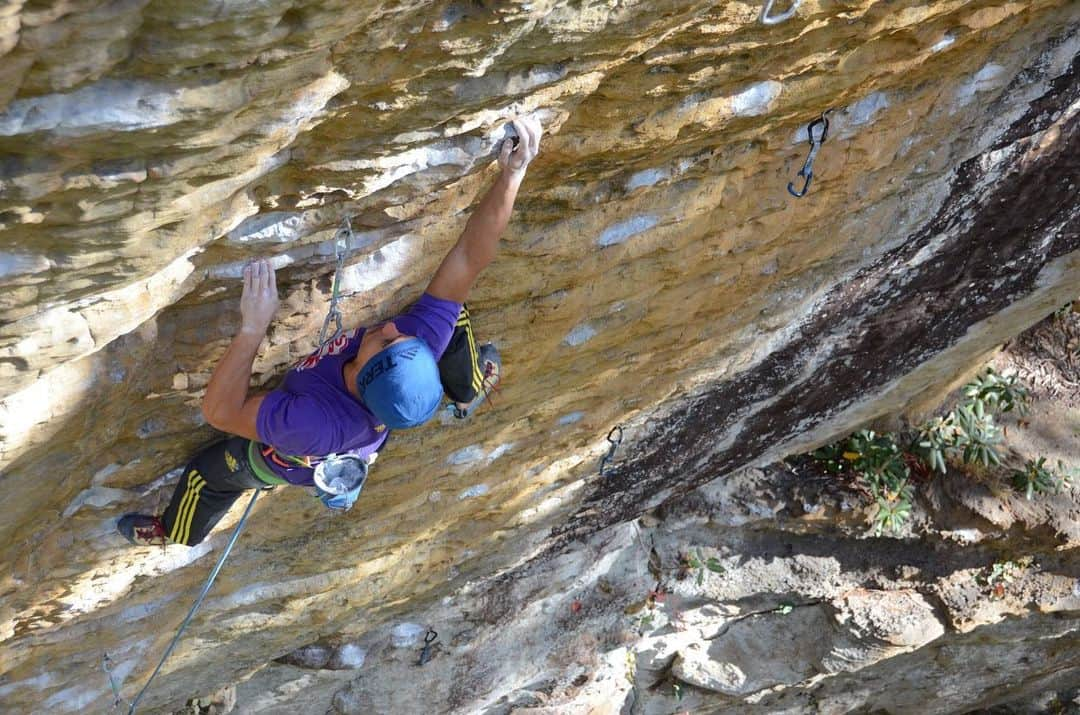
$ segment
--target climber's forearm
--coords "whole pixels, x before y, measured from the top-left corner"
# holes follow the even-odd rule
[[[460,238],[443,260],[427,288],[427,292],[434,297],[461,303],[465,301],[469,291],[480,273],[494,258],[501,235],[508,224],[524,171],[514,172],[503,170],[495,183],[484,196],[468,221]]]
[[[458,242],[473,270],[478,273],[494,259],[500,238],[509,222],[520,185],[525,175],[525,171],[515,172],[503,170],[494,184],[483,197],[471,216]]]
[[[251,439],[258,439],[255,427],[255,417],[264,395],[249,397],[248,392],[254,358],[266,333],[242,329],[234,338],[214,370],[202,401],[202,412],[208,423],[221,430]]]

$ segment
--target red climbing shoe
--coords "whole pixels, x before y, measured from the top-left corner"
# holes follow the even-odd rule
[[[466,419],[483,403],[490,400],[493,392],[497,392],[500,379],[501,367],[501,358],[496,347],[489,342],[479,347],[478,361],[483,373],[481,388],[473,399],[467,403],[453,403],[452,408],[454,417],[461,419]]]
[[[134,513],[129,513],[121,517],[117,523],[117,529],[132,545],[159,545],[164,547],[169,541],[162,523],[158,517]]]

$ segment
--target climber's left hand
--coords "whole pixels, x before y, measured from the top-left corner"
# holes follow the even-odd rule
[[[270,261],[263,259],[258,259],[245,266],[243,273],[243,290],[241,298],[242,327],[241,332],[253,334],[264,335],[278,308],[278,298],[274,268]]]

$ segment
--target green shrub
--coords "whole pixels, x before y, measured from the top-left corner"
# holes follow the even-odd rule
[[[1069,488],[1072,475],[1067,472],[1064,462],[1058,461],[1059,472],[1045,467],[1046,457],[1041,457],[1037,460],[1028,460],[1023,470],[1013,470],[1013,484],[1015,488],[1025,494],[1026,499],[1030,500],[1034,494],[1058,493],[1062,488]]]
[[[719,574],[724,574],[725,570],[717,558],[713,557],[703,558],[699,550],[696,550],[692,553],[687,553],[683,555],[682,559],[685,569],[689,572],[694,572],[696,584],[702,586],[705,576],[706,570]]]
[[[964,387],[964,394],[970,404],[983,404],[987,410],[1004,413],[1015,410],[1021,415],[1026,414],[1030,398],[1030,394],[1028,390],[1018,383],[1018,377],[1014,375],[1001,375],[988,366],[983,374]]]
[[[893,494],[876,497],[876,511],[872,519],[875,536],[881,536],[884,530],[888,529],[894,533],[899,533],[903,525],[910,517],[911,510],[912,490],[911,485],[903,485],[899,491]]]
[[[946,417],[938,417],[922,426],[917,434],[913,450],[931,470],[944,474],[947,470],[945,457],[956,440],[956,429],[954,415],[950,412]]]
[[[877,498],[885,494],[899,492],[906,483],[909,476],[909,469],[904,460],[902,451],[890,435],[879,435],[869,430],[863,430],[852,435],[848,442],[848,449],[843,456],[851,461],[851,467],[864,481],[872,495]]]
[[[1002,440],[1001,431],[994,419],[994,413],[1014,411],[1022,415],[1027,412],[1030,393],[1019,384],[1015,375],[1004,376],[987,367],[982,374],[962,388],[966,400],[947,414],[929,421],[920,427],[913,441],[911,449],[932,470],[944,474],[947,469],[947,459],[955,459],[967,464],[980,464],[985,467],[1000,464],[1000,456],[996,447]]]
[[[876,535],[880,535],[885,528],[897,534],[910,515],[913,491],[908,482],[910,471],[904,457],[903,451],[890,434],[878,434],[870,430],[862,430],[838,442],[815,451],[811,455],[831,473],[838,474],[849,470],[856,478],[860,486],[871,496],[877,507],[872,523]]]
[[[981,464],[985,467],[1000,464],[1000,457],[995,446],[1001,442],[1001,433],[994,421],[992,414],[986,411],[983,401],[974,401],[973,403],[959,407],[953,412],[957,425],[956,438],[952,447],[961,454],[963,462],[967,464]]]
[[[918,459],[927,469],[945,474],[949,460],[986,467],[1002,463],[997,447],[1002,442],[1002,431],[995,421],[994,414],[1015,411],[1021,415],[1027,412],[1030,395],[1014,375],[1001,375],[989,367],[962,389],[964,401],[952,410],[923,424],[909,436],[907,451],[913,462]],[[913,496],[908,461],[897,440],[907,439],[901,435],[879,434],[869,430],[861,430],[843,439],[814,451],[811,456],[829,473],[838,475],[851,472],[874,502],[876,508],[871,520],[875,535],[881,535],[886,529],[897,534],[911,514]],[[1015,472],[1014,481],[1019,489],[1029,494],[1059,487],[1066,480],[1043,468],[1040,461],[1039,467]]]

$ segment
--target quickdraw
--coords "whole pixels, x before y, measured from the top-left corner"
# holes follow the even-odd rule
[[[617,425],[608,433],[607,440],[610,445],[609,449],[606,455],[601,459],[600,464],[599,475],[603,477],[608,464],[613,459],[617,449],[621,444],[623,437],[623,429],[621,425]],[[618,437],[613,438],[617,431]]]
[[[418,661],[415,665],[420,666],[425,665],[431,658],[431,652],[435,641],[438,637],[437,632],[430,627],[425,635],[424,642]]]
[[[798,199],[805,196],[808,190],[813,176],[812,165],[821,146],[828,137],[829,121],[827,116],[831,110],[826,110],[820,117],[809,124],[807,128],[808,138],[811,147],[810,152],[802,168],[796,176],[804,178],[804,183],[801,190],[795,190],[794,182],[790,182],[787,187],[790,194]],[[815,131],[820,127],[820,136],[815,137]]]
[[[335,233],[335,271],[332,286],[331,299],[327,314],[319,334],[318,350],[321,350],[328,342],[337,338],[343,331],[342,315],[338,307],[340,296],[340,280],[347,249],[353,237],[350,218],[347,216],[343,218],[342,227]],[[327,334],[332,319],[335,324],[335,331],[328,339]]]
[[[318,337],[318,343],[315,353],[320,355],[327,344],[336,341],[343,332],[343,317],[338,305],[340,298],[340,282],[347,251],[352,242],[353,236],[350,217],[344,216],[341,227],[335,232],[334,242],[335,254],[335,270],[333,278],[330,304]],[[262,456],[285,468],[301,467],[314,468],[321,460],[307,456],[300,457],[280,454],[273,447],[267,446],[262,450]],[[333,333],[327,335],[332,321],[335,327]]]
[[[113,666],[113,662],[110,658],[107,653],[103,653],[102,662],[102,667],[107,676],[114,696],[113,709],[117,709],[122,705],[129,705],[126,700],[122,697],[119,686],[112,672]]]

